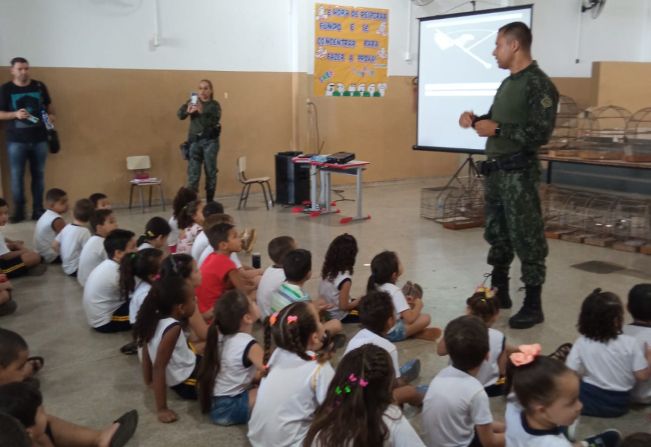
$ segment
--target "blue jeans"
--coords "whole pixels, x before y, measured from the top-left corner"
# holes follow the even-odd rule
[[[406,328],[403,319],[398,319],[395,325],[389,331],[385,336],[385,338],[392,342],[396,342],[403,341],[407,339],[406,332]]]
[[[211,419],[215,424],[224,426],[233,425],[239,425],[246,424],[250,418],[249,409],[249,405],[248,390],[234,396],[222,396],[214,397],[210,414]]]
[[[43,211],[44,180],[45,166],[48,150],[48,144],[46,140],[41,142],[31,143],[9,142],[7,143],[11,180],[11,189],[14,205],[14,214],[21,215],[24,211],[25,202],[24,191],[24,184],[25,162],[29,161],[31,177],[31,188],[33,200],[33,213],[39,213]]]

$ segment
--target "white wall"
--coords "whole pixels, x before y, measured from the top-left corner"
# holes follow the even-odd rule
[[[16,55],[25,55],[35,66],[236,71],[313,72],[314,0],[28,0],[1,0],[0,5],[0,66]],[[534,55],[551,76],[590,76],[592,61],[651,61],[651,0],[609,0],[602,15],[596,20],[579,13],[581,0],[536,0],[534,8]],[[462,0],[436,0],[426,7],[411,6],[410,0],[331,0],[338,4],[390,9],[389,75],[416,75],[416,53],[418,45],[418,18],[448,12],[471,11],[471,4]],[[526,0],[477,0],[478,9],[530,3]],[[159,10],[160,46],[154,48],[150,43],[155,32],[156,4]],[[408,52],[412,60],[404,60]]]

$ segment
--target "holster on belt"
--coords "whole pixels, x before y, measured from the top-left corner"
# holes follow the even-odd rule
[[[499,159],[492,159],[481,162],[478,162],[479,171],[482,176],[487,176],[496,171],[517,171],[525,169],[530,166],[532,158],[520,152],[508,157]]]

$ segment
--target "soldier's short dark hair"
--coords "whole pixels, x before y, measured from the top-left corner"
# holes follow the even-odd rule
[[[521,22],[511,22],[501,27],[498,31],[510,39],[514,39],[518,41],[523,50],[528,51],[531,49],[532,41],[532,34],[530,29],[525,23]]]
[[[18,63],[23,63],[27,64],[29,63],[28,60],[22,57],[14,57],[10,62],[10,66],[14,67],[13,66]]]

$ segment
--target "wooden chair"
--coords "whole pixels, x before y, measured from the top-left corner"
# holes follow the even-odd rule
[[[143,192],[144,187],[149,187],[149,198],[148,203],[150,208],[152,204],[152,189],[158,185],[161,204],[163,211],[165,210],[165,201],[161,178],[150,177],[148,170],[151,168],[150,156],[131,156],[126,158],[127,164],[127,170],[131,171],[133,175],[130,181],[129,209],[131,209],[134,189],[138,190],[140,198],[140,203],[143,214],[145,211],[145,204]]]
[[[245,174],[246,168],[246,156],[242,156],[237,159],[237,170],[239,182],[243,185],[238,205],[238,209],[242,209],[242,206],[246,207],[251,185],[258,184],[261,186],[267,210],[274,206],[274,201],[270,184],[270,177],[263,177],[248,179]]]

